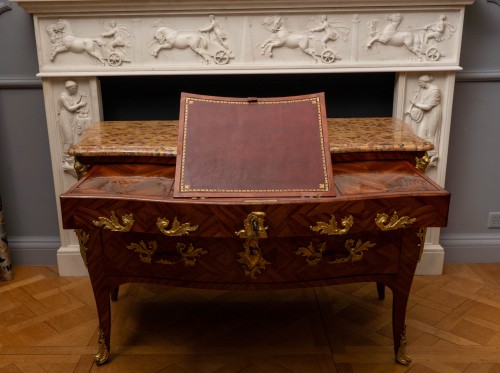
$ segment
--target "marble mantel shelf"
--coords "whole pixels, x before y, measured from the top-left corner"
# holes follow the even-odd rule
[[[113,0],[109,1],[95,0],[12,0],[18,3],[29,12],[36,13],[47,13],[56,14],[60,12],[84,14],[84,13],[103,12],[122,13],[139,10],[143,12],[163,10],[167,9],[173,11],[177,10],[202,11],[206,9],[215,9],[234,10],[251,8],[265,10],[278,8],[284,4],[291,10],[296,8],[303,9],[306,5],[308,9],[318,8],[316,9],[336,7],[341,9],[361,7],[366,8],[400,7],[415,6],[430,6],[434,7],[449,6],[461,6],[473,4],[474,0],[413,0],[410,5],[406,0],[310,0],[306,1],[301,0],[201,0],[166,1],[158,0],[139,1],[133,0]]]
[[[175,157],[177,149],[177,121],[106,121],[94,123],[85,133],[81,141],[69,150],[70,155],[91,157],[106,156],[128,156]],[[346,118],[334,119],[328,119],[330,150],[333,153],[371,152],[409,151],[428,151],[433,149],[433,145],[417,136],[409,126],[397,118]]]

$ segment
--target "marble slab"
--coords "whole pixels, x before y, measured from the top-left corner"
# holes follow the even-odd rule
[[[409,125],[397,118],[387,117],[381,118],[337,118],[339,119],[328,118],[328,125],[330,149],[332,153],[373,152],[404,151],[428,151],[434,148],[432,143],[417,136]]]
[[[70,149],[69,154],[76,156],[151,156],[176,157],[177,149],[177,129],[178,121],[105,121],[95,123],[86,130],[81,141]],[[330,151],[334,153],[372,152],[409,151],[428,151],[433,149],[433,145],[415,134],[409,125],[396,118],[385,117],[383,118],[328,118],[328,124]]]

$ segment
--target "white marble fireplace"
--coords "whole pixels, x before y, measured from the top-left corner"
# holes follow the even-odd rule
[[[26,10],[34,15],[37,50],[44,95],[56,196],[66,191],[76,180],[72,167],[72,159],[66,155],[68,147],[77,141],[85,127],[93,122],[103,120],[103,103],[99,78],[110,76],[162,76],[163,88],[168,91],[168,76],[269,74],[270,78],[279,74],[333,74],[390,72],[395,74],[392,115],[410,124],[419,135],[435,144],[427,174],[439,184],[444,186],[455,76],[460,69],[459,62],[464,10],[474,0],[417,0],[410,2],[399,0],[214,0],[133,1],[129,0],[15,0]],[[60,227],[61,245],[57,255],[60,275],[83,275],[87,272],[80,257],[78,242],[74,233]],[[441,274],[445,252],[439,244],[439,229],[429,229],[417,274]]]

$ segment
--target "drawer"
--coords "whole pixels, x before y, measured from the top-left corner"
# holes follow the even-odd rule
[[[248,240],[234,238],[165,237],[161,235],[129,233],[117,233],[101,231],[102,253],[97,252],[86,255],[100,255],[107,276],[128,276],[161,278],[179,283],[186,282],[202,282],[206,284],[228,284],[269,283],[278,284],[316,282],[340,277],[373,274],[389,274],[398,272],[399,253],[401,242],[401,231],[383,232],[366,232],[362,234],[323,238],[319,237],[271,238],[261,239],[255,247],[249,247]]]

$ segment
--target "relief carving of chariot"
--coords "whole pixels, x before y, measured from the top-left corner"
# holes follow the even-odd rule
[[[273,49],[283,47],[293,49],[299,49],[304,53],[308,55],[316,62],[321,62],[329,64],[341,59],[338,52],[329,45],[334,42],[340,37],[343,41],[347,41],[350,29],[339,21],[328,20],[326,15],[322,15],[319,21],[316,21],[317,25],[309,30],[305,31],[296,32],[286,27],[282,17],[274,16],[268,17],[261,20],[261,24],[273,35],[260,44],[261,54],[273,57]],[[314,33],[323,33],[320,39],[314,36]]]
[[[215,15],[209,15],[209,19],[210,23],[205,27],[190,31],[182,30],[178,30],[168,26],[160,26],[154,31],[153,40],[148,46],[154,46],[150,53],[152,56],[157,57],[159,53],[162,49],[189,49],[202,58],[202,61],[206,64],[213,62],[220,65],[228,64],[234,56],[227,41],[227,36],[220,25],[215,19]]]
[[[370,36],[363,44],[364,49],[369,50],[375,43],[398,47],[404,46],[420,60],[435,61],[439,60],[443,54],[438,47],[438,43],[450,38],[457,29],[448,21],[446,15],[441,15],[437,21],[420,28],[410,29],[404,29],[400,28],[403,18],[400,13],[396,13],[385,16],[387,22],[382,31],[377,31],[377,26],[378,22],[377,18],[372,18],[368,23],[368,27],[370,31]]]
[[[48,25],[46,29],[49,36],[51,44],[51,49],[50,60],[54,61],[57,55],[61,53],[68,52],[76,53],[80,54],[85,53],[97,60],[104,65],[114,66],[119,66],[124,62],[131,62],[123,48],[130,48],[129,38],[130,34],[127,27],[123,25],[117,25],[115,21],[110,21],[109,26],[105,31],[98,36],[92,37],[81,37],[74,34],[68,20],[60,19],[56,23]]]

